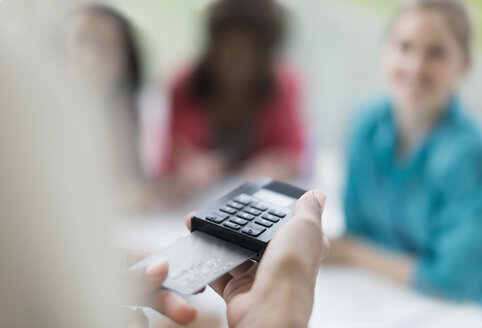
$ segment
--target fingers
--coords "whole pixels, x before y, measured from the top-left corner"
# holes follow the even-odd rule
[[[313,220],[320,223],[326,200],[326,196],[324,192],[320,190],[310,190],[303,195],[297,202],[294,209],[293,213],[293,217],[298,217]]]
[[[234,269],[229,272],[232,275],[230,276],[236,277],[241,275],[245,273],[252,268],[252,267],[257,265],[257,264],[253,262],[248,260]]]
[[[144,272],[144,280],[143,284],[148,292],[153,292],[153,299],[150,303],[154,309],[165,315],[174,321],[180,324],[185,325],[191,322],[196,318],[197,312],[195,308],[188,304],[186,300],[178,296],[160,288],[164,279],[166,278],[168,271],[168,266],[166,260],[160,260],[149,265]]]
[[[247,261],[236,268],[232,270],[228,273],[224,275],[214,282],[210,284],[210,287],[220,296],[226,299],[226,289],[229,284],[234,280],[235,280],[239,277],[250,274],[252,277],[251,281],[254,280],[254,276],[257,268],[257,264],[251,261]]]
[[[185,220],[185,224],[188,230],[190,231],[191,229],[191,218],[194,216],[195,212],[191,212],[186,216]]]
[[[158,260],[145,268],[133,270],[130,269],[125,271],[126,277],[133,287],[133,294],[129,296],[131,299],[127,301],[127,304],[143,305],[149,305],[150,297],[151,293],[161,288],[162,284],[168,273],[168,268],[166,260]]]
[[[168,317],[172,320],[182,325],[186,325],[192,322],[196,318],[197,314],[197,310],[189,304],[186,300],[179,296],[175,294],[169,292],[165,290],[160,290],[154,293],[153,307],[154,309]]]
[[[222,297],[223,297],[224,293],[224,291],[227,285],[233,278],[233,276],[229,273],[224,275],[214,282],[210,284],[210,286],[216,293]]]
[[[305,193],[297,202],[293,212],[293,216],[276,234],[268,246],[259,267],[262,272],[266,271],[266,280],[262,284],[268,284],[270,279],[269,276],[274,274],[278,275],[282,273],[289,276],[299,276],[308,281],[314,281],[323,255],[326,250],[324,244],[324,235],[322,230],[321,219],[326,199],[325,194],[318,190],[312,190]]]
[[[236,295],[247,292],[251,289],[252,285],[254,282],[257,270],[257,266],[253,265],[245,272],[235,277],[232,278],[224,288],[223,297],[226,303],[228,304],[230,300]]]
[[[168,272],[168,266],[166,260],[159,260],[149,265],[145,270],[144,280],[143,285],[147,291],[151,291],[157,289],[161,287],[162,283],[166,277]]]

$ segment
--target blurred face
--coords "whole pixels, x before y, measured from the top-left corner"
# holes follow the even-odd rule
[[[214,43],[210,59],[210,64],[218,80],[223,85],[232,88],[246,88],[253,80],[260,64],[259,53],[255,41],[250,32],[240,28],[232,28],[224,32]]]
[[[407,114],[420,116],[435,115],[442,110],[445,103],[453,93],[457,87],[468,66],[468,58],[463,53],[443,15],[437,11],[417,9],[403,14],[394,25],[388,38],[384,53],[384,72],[393,96],[397,109],[403,111]]]
[[[93,13],[82,13],[75,16],[72,20],[68,36],[67,45],[68,54],[71,61],[72,71],[76,78],[87,79],[103,89],[113,89],[118,86],[124,75],[127,62],[124,49],[125,47],[123,38],[117,22],[111,18],[101,14]]]

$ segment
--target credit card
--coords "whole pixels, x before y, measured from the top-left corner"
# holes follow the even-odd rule
[[[143,269],[158,260],[165,259],[168,264],[168,274],[162,285],[163,288],[185,295],[195,294],[201,290],[207,285],[240,265],[246,261],[254,257],[256,253],[200,231],[195,231],[189,235],[178,239],[175,243],[160,251],[153,254],[130,267],[131,270],[136,270]]]

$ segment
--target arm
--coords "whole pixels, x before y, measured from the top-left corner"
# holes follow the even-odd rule
[[[367,178],[369,169],[372,164],[367,163],[370,159],[367,154],[371,153],[370,145],[371,141],[368,136],[373,124],[369,115],[363,113],[356,121],[356,123],[351,134],[347,154],[347,168],[344,199],[344,209],[346,224],[346,229],[348,233],[360,235],[370,235],[370,225],[368,224],[364,209],[364,202],[361,198],[367,193],[367,188],[371,188],[374,182],[371,178]]]
[[[415,264],[416,259],[411,256],[392,252],[375,246],[360,239],[353,237],[345,237],[338,240],[331,241],[332,249],[327,261],[331,263],[352,264],[381,274],[386,277],[398,283],[406,285],[410,283]]]
[[[377,272],[394,281],[403,284],[408,284],[410,280],[415,263],[415,259],[410,256],[392,252],[375,246],[354,235],[365,235],[369,234],[369,228],[365,221],[359,198],[363,191],[358,188],[364,184],[360,179],[364,176],[362,167],[363,163],[358,160],[363,157],[363,136],[362,131],[356,131],[352,139],[352,143],[350,147],[348,165],[348,171],[344,204],[345,208],[347,230],[351,235],[332,241],[332,250],[326,262],[332,263],[351,264],[370,270]]]
[[[482,224],[482,146],[480,142],[477,147],[471,147],[470,151],[464,150],[443,179],[437,179],[444,181],[444,192],[442,204],[431,223],[427,250],[417,264],[413,277],[412,284],[420,291],[442,297],[458,300],[477,300],[482,303],[482,240],[481,236]],[[463,148],[464,144],[457,144],[458,148]]]

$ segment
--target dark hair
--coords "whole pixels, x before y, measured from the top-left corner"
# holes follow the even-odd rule
[[[390,27],[398,20],[400,16],[411,10],[424,9],[433,10],[439,12],[444,17],[463,53],[469,58],[471,57],[473,38],[473,25],[470,13],[466,3],[462,0],[409,0],[404,2],[392,19]]]
[[[123,87],[126,87],[128,92],[133,96],[138,92],[141,86],[143,77],[142,78],[141,58],[139,48],[137,42],[137,38],[135,30],[132,23],[122,14],[114,8],[100,4],[90,4],[79,8],[78,13],[89,13],[98,14],[112,19],[117,23],[123,39],[124,39],[127,61],[126,74]]]
[[[208,64],[208,55],[213,44],[227,31],[234,27],[244,29],[251,34],[256,44],[258,50],[267,62],[269,62],[283,39],[284,31],[284,9],[273,0],[218,0],[209,7],[206,26],[207,38],[207,47],[206,52],[195,69],[191,78],[190,87],[192,93],[197,100],[205,100],[212,96],[216,88],[212,70]],[[256,79],[253,87],[252,94],[255,99],[259,99],[266,96],[276,88],[276,80],[272,71],[268,68],[267,72],[259,72],[260,76]]]

